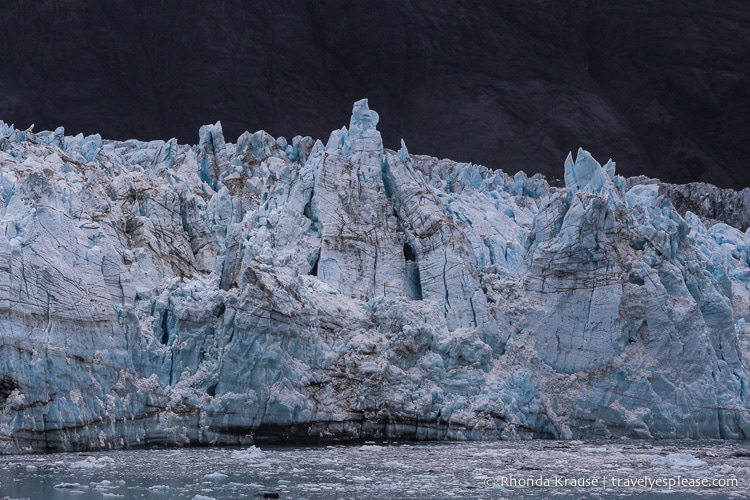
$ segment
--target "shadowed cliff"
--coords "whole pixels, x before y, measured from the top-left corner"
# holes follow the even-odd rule
[[[411,151],[475,162],[512,173],[520,169],[554,176],[548,165],[558,165],[568,152],[582,146],[596,155],[614,155],[622,175],[646,174],[670,182],[704,181],[735,188],[750,185],[746,159],[750,154],[750,5],[730,0],[717,6],[694,0],[653,2],[585,1],[374,1],[312,0],[240,2],[156,1],[127,0],[88,2],[77,0],[38,1],[20,0],[5,8],[0,22],[0,118],[23,128],[35,122],[37,130],[65,126],[68,133],[98,133],[111,138],[170,138],[194,144],[198,126],[221,120],[228,139],[234,140],[242,131],[264,129],[275,135],[312,134],[325,140],[329,131],[348,119],[351,102],[365,96],[380,113],[385,145],[396,149],[402,136]]]

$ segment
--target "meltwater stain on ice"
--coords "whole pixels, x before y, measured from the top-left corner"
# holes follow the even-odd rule
[[[370,443],[363,445],[307,447],[254,447],[240,449],[198,448],[193,449],[120,451],[100,455],[58,454],[39,456],[6,456],[0,469],[0,492],[10,498],[52,499],[151,498],[175,499],[294,498],[320,499],[337,498],[430,498],[618,498],[622,497],[657,498],[668,495],[673,498],[746,498],[750,493],[750,447],[747,443],[720,441],[701,442],[687,441],[659,442],[618,440],[602,442],[561,441],[445,443]],[[678,478],[691,482],[721,481],[725,486],[694,486],[651,487],[636,485],[637,480],[668,480]],[[557,479],[582,482],[595,479],[606,487],[554,486]],[[513,481],[549,480],[552,485],[524,487],[504,484]]]
[[[0,430],[0,453],[122,449],[149,446],[308,444],[354,440],[607,439],[744,439],[750,435],[750,276],[750,233],[675,208],[657,179],[623,179],[611,160],[602,165],[582,149],[563,162],[565,186],[550,186],[544,179],[410,153],[403,142],[397,152],[384,147],[376,114],[364,99],[355,103],[349,125],[333,131],[325,143],[308,137],[274,138],[264,131],[242,134],[235,145],[225,142],[220,123],[202,127],[195,147],[170,141],[110,141],[97,135],[66,137],[63,129],[37,133],[0,123]],[[278,456],[238,458],[259,473],[275,469]],[[79,457],[77,470],[107,470],[104,461]],[[362,471],[357,484],[388,486]]]

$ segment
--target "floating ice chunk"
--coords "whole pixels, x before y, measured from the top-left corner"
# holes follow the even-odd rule
[[[191,499],[194,500],[216,500],[215,497],[211,497],[198,494]]]
[[[118,486],[113,484],[110,480],[103,480],[99,482],[93,482],[89,484],[90,490],[100,493],[103,497],[123,497],[124,495],[113,493],[110,491],[118,488]]]
[[[358,448],[358,451],[367,452],[380,452],[385,450],[385,447],[376,445],[363,445]]]
[[[100,457],[88,456],[83,460],[70,464],[70,468],[91,469],[101,469],[109,466],[114,465],[115,461],[111,457],[105,456]]]
[[[259,462],[257,462],[249,464],[249,466],[254,467],[271,467],[271,466],[279,463],[279,460],[273,459],[266,459]]]
[[[654,465],[673,467],[702,467],[707,465],[707,463],[698,459],[691,454],[671,453],[665,456],[657,455],[649,455],[644,457]]]
[[[726,464],[721,464],[723,465],[718,465],[710,467],[710,471],[721,474],[728,474],[732,473],[736,471],[736,468],[730,465]]]
[[[602,447],[581,447],[580,450],[581,452],[599,454],[609,454],[610,450],[605,446],[600,446]]]
[[[474,457],[483,458],[499,458],[507,456],[509,454],[508,452],[488,451],[486,452],[478,452],[473,454]]]
[[[64,482],[62,483],[58,483],[53,486],[54,488],[63,489],[74,489],[79,488],[88,489],[88,486],[84,485],[82,485],[79,483],[70,483]]]
[[[260,449],[253,445],[248,448],[244,450],[236,450],[231,453],[231,458],[235,459],[244,460],[262,460],[266,458],[266,454]]]
[[[211,481],[222,481],[228,478],[228,475],[218,472],[214,472],[209,474],[204,475],[204,479]]]

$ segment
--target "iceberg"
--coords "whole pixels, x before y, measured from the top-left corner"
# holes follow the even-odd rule
[[[326,143],[309,137],[275,138],[263,131],[243,134],[234,145],[225,141],[220,123],[202,127],[196,147],[169,141],[112,141],[97,136],[65,136],[63,129],[32,133],[0,122],[0,453],[103,450],[154,445],[251,445],[272,442],[306,443],[379,439],[457,440],[551,438],[703,438],[746,439],[750,434],[750,236],[735,219],[716,220],[724,211],[678,212],[669,193],[685,192],[652,179],[623,179],[611,161],[602,166],[584,149],[564,161],[565,187],[551,187],[544,179],[410,153],[403,142],[398,152],[383,147],[376,114],[364,100],[355,103],[349,126],[332,132]]]

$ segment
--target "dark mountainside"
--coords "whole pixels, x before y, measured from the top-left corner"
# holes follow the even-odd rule
[[[629,1],[514,0],[510,1],[367,1],[323,0],[202,2],[194,0],[19,0],[3,7],[0,23],[0,118],[22,128],[35,122],[37,131],[63,125],[68,133],[99,133],[108,138],[177,139],[195,144],[199,125],[221,120],[228,139],[234,140],[242,131],[264,129],[276,136],[311,135],[325,140],[330,130],[348,122],[352,102],[365,96],[379,113],[386,147],[397,148],[402,136],[411,152],[479,163],[513,173],[520,169],[559,178],[565,154],[581,145],[603,161],[613,156],[622,175],[644,174],[671,182],[705,181],[732,188],[750,186],[750,3],[742,1],[705,2],[701,0]]]

